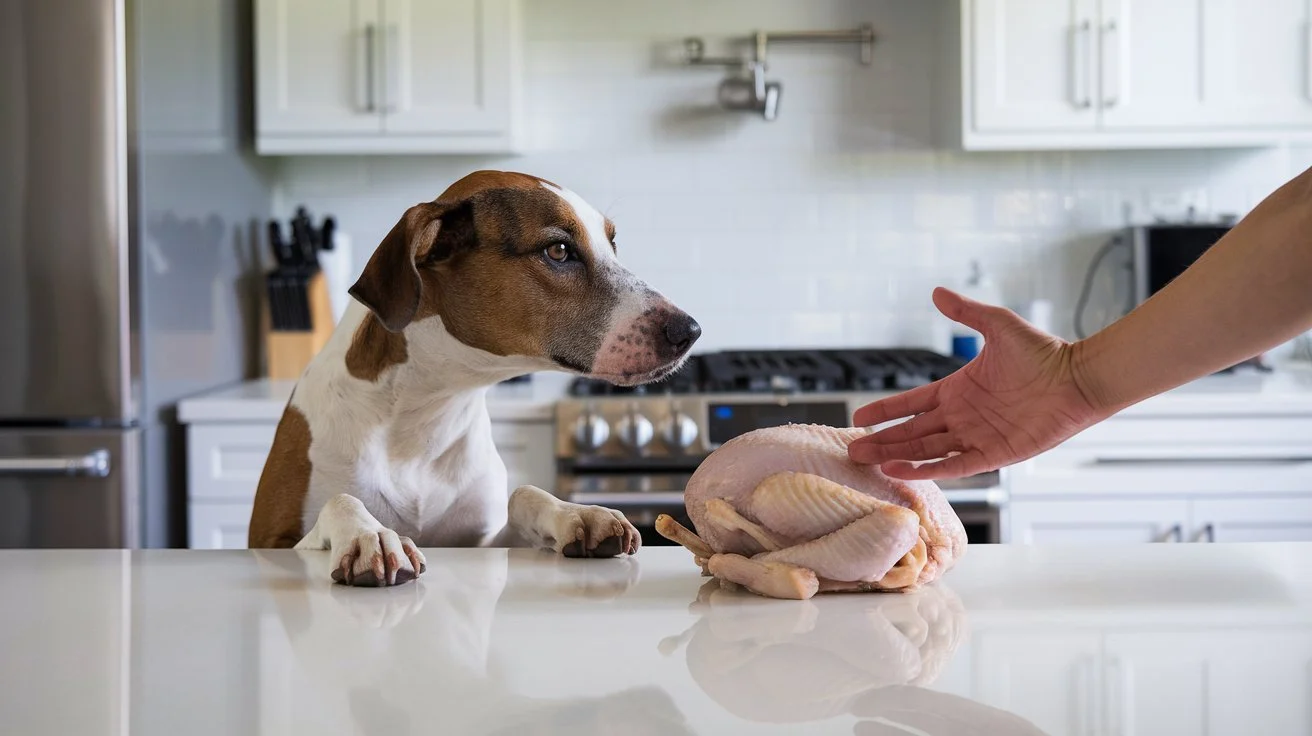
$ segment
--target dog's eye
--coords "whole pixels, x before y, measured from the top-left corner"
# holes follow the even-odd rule
[[[569,259],[570,253],[568,246],[563,243],[555,243],[544,249],[544,255],[553,261],[559,262],[563,262]]]

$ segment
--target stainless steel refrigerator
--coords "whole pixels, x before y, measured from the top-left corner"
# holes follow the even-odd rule
[[[179,432],[170,423],[169,406],[183,395],[241,380],[247,374],[249,341],[242,280],[253,266],[241,261],[258,246],[246,240],[248,222],[267,214],[269,190],[241,138],[244,54],[242,42],[247,3],[213,0],[0,0],[0,547],[180,547],[179,528],[185,528],[185,495],[179,485]]]

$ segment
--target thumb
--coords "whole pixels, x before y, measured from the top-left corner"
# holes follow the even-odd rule
[[[937,287],[932,293],[932,298],[935,305],[943,315],[954,321],[965,325],[987,336],[999,327],[1000,313],[1004,311],[999,307],[975,300],[944,287]]]

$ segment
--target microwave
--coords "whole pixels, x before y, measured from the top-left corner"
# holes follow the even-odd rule
[[[1132,299],[1135,306],[1141,304],[1177,277],[1229,231],[1233,225],[1232,221],[1200,223],[1160,223],[1130,227],[1126,236],[1132,261]]]

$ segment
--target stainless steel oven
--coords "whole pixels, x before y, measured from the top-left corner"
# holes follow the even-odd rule
[[[621,511],[641,532],[644,545],[662,546],[672,544],[654,531],[655,517],[667,513],[691,528],[683,502],[684,487],[704,458],[729,439],[754,429],[793,422],[848,426],[856,409],[876,399],[945,376],[961,365],[955,359],[919,350],[887,349],[834,351],[735,351],[695,357],[681,373],[655,386],[625,390],[596,381],[578,380],[571,388],[571,396],[557,405],[557,494],[569,501],[604,505]],[[1005,543],[1006,492],[1000,470],[938,483],[966,527],[970,543]]]

